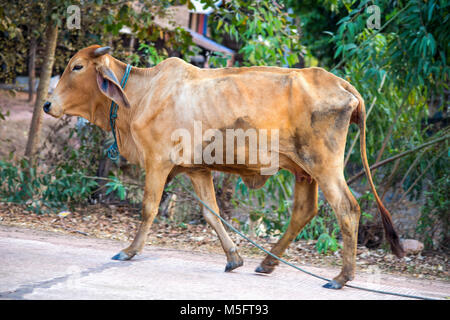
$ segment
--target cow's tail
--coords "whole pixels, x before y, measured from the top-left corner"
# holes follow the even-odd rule
[[[369,184],[375,197],[382,221],[386,237],[390,245],[392,252],[398,257],[403,257],[405,254],[400,242],[398,235],[394,228],[390,212],[386,209],[378,195],[374,184],[372,178],[367,158],[366,147],[366,124],[365,122],[366,114],[364,101],[358,91],[351,85],[347,82],[345,82],[345,88],[357,98],[359,102],[357,107],[354,111],[352,115],[351,121],[357,124],[360,130],[360,150],[362,161]]]

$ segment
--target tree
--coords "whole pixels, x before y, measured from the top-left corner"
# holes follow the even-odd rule
[[[17,74],[24,73],[27,65],[26,58],[29,57],[28,70],[32,74],[32,61],[34,49],[33,48],[34,44],[44,28],[40,26],[43,25],[41,10],[45,10],[44,2],[20,0],[11,2],[0,0],[0,63],[3,70],[0,79],[6,82],[12,81]]]
[[[304,48],[300,42],[300,36],[294,15],[290,13],[287,7],[269,1],[245,0],[231,0],[218,7],[212,15],[212,22],[211,26],[213,39],[214,38],[220,42],[227,39],[237,43],[238,53],[239,58],[236,65],[252,66],[257,65],[280,66],[293,66],[299,62],[299,57],[303,55]],[[221,59],[213,59],[217,66],[223,66],[225,62]],[[207,5],[212,5],[215,1],[207,0],[202,0]]]
[[[44,102],[47,98],[47,96],[55,58],[55,52],[58,33],[58,24],[50,22],[46,29],[45,36],[45,43],[44,62],[41,71],[39,84],[31,123],[25,153],[26,157],[33,158],[35,152],[40,140],[40,136],[42,125],[43,110],[42,107]]]
[[[119,36],[119,30],[125,25],[129,25],[139,38],[158,38],[161,33],[159,28],[154,25],[153,19],[155,15],[163,16],[170,1],[150,2],[141,2],[139,8],[126,2],[115,0],[106,1],[98,0],[77,2],[82,12],[83,28],[82,32],[74,30],[72,34],[88,33],[98,36],[93,39],[101,40],[103,33]],[[71,39],[72,32],[59,27],[63,25],[64,20],[67,15],[67,9],[69,5],[73,5],[72,1],[65,0],[61,1],[52,0],[47,2],[47,6],[41,18],[42,21],[46,21],[43,61],[40,74],[40,80],[25,153],[26,157],[33,158],[40,141],[43,111],[42,106],[46,99],[55,59],[55,51],[57,47],[58,30],[61,34],[62,44],[75,51],[79,50],[80,46],[74,46],[67,38]],[[176,29],[174,33],[175,37],[180,35],[186,37],[187,32]],[[34,47],[31,39],[30,57],[33,58]],[[32,59],[30,59],[29,71],[32,76],[33,64]],[[182,37],[182,42],[188,44],[188,39]],[[67,62],[64,58],[62,63],[64,67]],[[176,41],[171,43],[177,45]],[[30,86],[32,78],[30,76]]]
[[[28,82],[29,88],[28,87],[29,92],[29,96],[28,101],[32,103],[34,90],[35,82],[35,71],[37,43],[37,41],[36,36],[32,35],[31,36],[29,54],[28,68],[29,84]]]
[[[367,101],[376,102],[367,124],[369,133],[367,143],[369,161],[373,163],[382,163],[420,145],[448,134],[448,127],[445,123],[448,116],[448,82],[449,28],[448,1],[431,0],[427,1],[414,0],[406,2],[376,1],[381,13],[382,22],[379,29],[369,27],[367,23],[371,13],[366,9],[374,3],[370,1],[361,1],[345,7],[341,6],[340,13],[345,13],[338,22],[336,30],[327,34],[334,49],[331,66],[333,72],[354,84]],[[448,170],[447,142],[424,150],[420,155],[410,155],[390,163],[378,171],[374,178],[379,180],[387,201],[387,205],[394,207],[408,197],[410,201],[440,198],[448,184],[448,180],[439,180]],[[427,208],[428,214],[437,216],[421,220],[446,225],[442,206],[437,211]],[[347,173],[358,170],[359,155],[357,151],[350,155],[349,164],[346,169]],[[436,114],[440,114],[441,122],[434,124],[430,121]],[[418,232],[422,233],[429,228],[419,224]],[[354,141],[357,131],[351,128],[351,136]],[[378,90],[384,78],[386,81],[382,90]]]

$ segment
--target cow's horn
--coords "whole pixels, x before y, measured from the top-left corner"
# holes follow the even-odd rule
[[[107,46],[103,47],[101,47],[96,49],[93,54],[95,58],[96,57],[99,57],[103,55],[108,53],[111,49],[111,47]]]

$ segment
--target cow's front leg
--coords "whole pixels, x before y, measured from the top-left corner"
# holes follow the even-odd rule
[[[166,180],[171,168],[165,168],[161,165],[154,165],[152,167],[146,170],[146,177],[143,206],[142,220],[137,233],[131,245],[117,254],[111,259],[116,260],[128,260],[132,258],[137,254],[141,252],[145,244],[149,230],[158,212],[159,205]]]
[[[222,246],[227,258],[227,263],[225,268],[225,272],[231,271],[243,265],[243,260],[238,253],[236,246],[227,233],[222,224],[219,218],[214,215],[203,205],[203,215],[208,224],[214,229],[220,240]],[[216,201],[213,181],[212,176],[210,171],[204,170],[206,171],[196,171],[189,174],[195,191],[201,200],[217,213],[219,213],[219,209]]]

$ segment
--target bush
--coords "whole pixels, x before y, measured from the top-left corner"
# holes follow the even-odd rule
[[[64,209],[73,208],[74,204],[85,201],[97,185],[95,180],[86,177],[83,170],[74,170],[74,168],[66,165],[56,167],[52,173],[38,172],[37,167],[31,166],[27,160],[23,159],[16,164],[8,161],[0,161],[0,200],[10,202],[25,204],[27,209],[36,213],[42,213]]]
[[[340,229],[335,216],[331,208],[328,203],[324,203],[321,199],[319,202],[319,208],[318,213],[303,229],[297,237],[296,240],[302,239],[311,240],[316,240],[325,234],[326,234],[335,239],[337,233],[338,234]]]
[[[104,156],[105,145],[109,140],[100,129],[88,124],[67,129],[70,124],[69,118],[64,118],[51,128],[51,133],[41,148],[41,152],[36,163],[30,163],[25,157],[19,161],[13,161],[13,153],[8,160],[0,160],[0,201],[19,203],[25,205],[27,210],[37,213],[55,212],[61,210],[74,209],[75,205],[87,203],[93,192],[99,189],[98,177],[96,177],[96,169],[100,159]],[[121,200],[125,199],[126,192],[124,187],[115,176],[121,173],[119,169],[109,171],[110,178],[105,178],[110,182],[106,184],[106,194],[115,192]]]
[[[445,249],[449,250],[449,216],[448,209],[450,206],[450,179],[448,175],[444,175],[439,179],[435,181],[431,192],[426,192],[426,203],[422,208],[422,212],[417,225],[417,232],[423,236],[425,248],[432,249],[440,245]]]
[[[340,229],[333,211],[332,210],[328,203],[324,203],[323,201],[319,201],[319,209],[318,213],[303,229],[297,237],[296,240],[302,239],[311,240],[317,240],[316,248],[319,253],[326,254],[330,251],[334,252],[338,250],[340,246],[338,243],[337,238]]]

